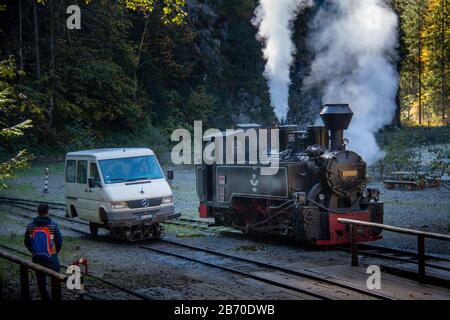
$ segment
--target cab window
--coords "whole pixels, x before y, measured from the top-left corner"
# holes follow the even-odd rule
[[[100,184],[100,177],[98,169],[96,163],[90,163],[90,177],[93,178],[96,185]]]
[[[86,184],[87,182],[87,160],[79,160],[77,166],[77,183],[80,184]]]
[[[66,167],[66,182],[71,183],[75,183],[76,181],[76,161],[74,160],[67,160]]]

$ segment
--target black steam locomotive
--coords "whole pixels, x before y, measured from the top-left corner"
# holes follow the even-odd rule
[[[366,188],[366,164],[358,154],[352,151],[346,150],[346,141],[343,137],[343,130],[347,129],[353,114],[347,104],[329,104],[324,106],[320,114],[325,126],[309,126],[306,131],[298,130],[297,125],[279,126],[279,152],[268,151],[272,156],[277,156],[279,161],[278,172],[273,175],[262,175],[261,169],[268,166],[259,162],[251,164],[246,156],[244,163],[238,164],[208,164],[204,162],[196,167],[197,193],[200,201],[199,212],[201,217],[213,217],[216,225],[231,226],[249,233],[266,233],[284,235],[319,245],[343,244],[349,242],[349,231],[347,227],[336,220],[341,217],[379,223],[383,223],[383,203],[379,201],[379,190]],[[381,238],[381,229],[358,229],[357,241],[372,241]],[[205,139],[203,147],[205,149],[215,139]],[[260,130],[257,125],[239,126],[244,129],[250,127]]]

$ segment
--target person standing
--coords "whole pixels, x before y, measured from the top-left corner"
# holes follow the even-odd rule
[[[62,247],[62,236],[57,224],[49,216],[49,206],[46,204],[40,204],[37,209],[38,214],[27,227],[24,238],[24,244],[31,253],[33,262],[58,272],[60,272],[60,264],[58,255]],[[36,277],[38,286],[42,300],[51,300],[47,290],[46,274],[36,271]]]

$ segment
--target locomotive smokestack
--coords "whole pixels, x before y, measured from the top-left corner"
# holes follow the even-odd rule
[[[326,127],[330,130],[331,142],[330,147],[330,151],[334,151],[342,149],[343,143],[343,131],[347,129],[350,123],[353,113],[350,108],[348,104],[326,104],[322,109],[320,115]]]

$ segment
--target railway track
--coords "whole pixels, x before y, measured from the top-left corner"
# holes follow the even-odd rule
[[[128,295],[144,300],[152,300],[147,296],[134,291],[114,282],[94,274],[90,273],[83,276],[85,277],[96,280],[114,288]],[[0,247],[10,251],[27,257],[31,257],[30,253],[2,244],[0,244]],[[84,293],[84,295],[89,297],[97,301],[98,297],[92,294],[88,293]],[[62,264],[61,265],[65,270],[69,267]]]
[[[180,226],[190,228],[199,229],[207,233],[215,233],[218,231],[209,226],[209,222],[189,218],[181,217],[171,221],[166,221],[162,224],[167,224]],[[25,209],[34,210],[37,205],[43,201],[32,200],[17,198],[4,197],[0,197],[0,203],[15,205],[17,208],[20,204]],[[56,202],[46,202],[50,209],[56,210],[60,210],[65,211],[65,204]],[[80,222],[80,221],[75,220],[67,218],[69,220]]]
[[[304,272],[290,269],[284,267],[231,254],[200,247],[185,244],[170,240],[162,239],[150,246],[146,245],[138,245],[139,248],[175,257],[211,267],[256,280],[265,284],[302,294],[305,298],[318,299],[390,299],[390,297],[333,281]],[[71,219],[58,215],[54,215],[55,219],[87,225],[86,222]],[[88,232],[68,226],[64,223],[63,227],[84,235],[91,236]],[[16,202],[7,204],[17,207],[28,210],[29,208],[23,200],[20,204]],[[24,214],[18,214],[23,217],[28,219],[32,216]]]
[[[157,245],[138,245],[139,248],[152,251],[212,267],[250,278],[268,284],[301,293],[317,299],[332,299],[337,297],[329,293],[334,291],[344,295],[377,299],[390,299],[390,297],[353,286],[337,282],[305,271],[293,270],[279,265],[251,259],[228,253],[186,244],[176,241],[160,239]],[[380,258],[394,260],[417,264],[413,254],[408,251],[362,244],[359,254]],[[29,210],[31,205],[35,206],[38,201],[28,202],[24,199],[11,199],[0,197],[0,203],[6,203],[10,205]],[[55,218],[74,223],[88,225],[86,222],[67,218],[59,215],[54,215]],[[450,263],[450,259],[431,255],[427,255],[427,259],[435,259],[432,261],[446,262]],[[428,262],[427,267],[450,271],[448,267]],[[64,227],[84,235],[91,236],[88,232],[64,225]],[[307,287],[296,286],[285,279],[291,279],[299,283],[303,280]],[[65,210],[63,204],[53,203],[55,210]],[[337,249],[348,251],[348,248],[341,247]],[[187,219],[189,221],[200,222],[194,219]],[[253,270],[252,273],[246,270]],[[276,276],[272,275],[275,271]],[[310,291],[312,287],[314,292]],[[323,288],[327,288],[324,292]]]
[[[187,244],[165,239],[161,239],[157,241],[164,244],[164,246],[152,246],[140,245],[141,248],[209,266],[227,271],[273,285],[312,296],[316,298],[329,300],[338,298],[365,299],[393,299],[390,297],[382,294],[339,282],[315,275],[305,270],[295,270],[279,265],[224,252]]]
[[[407,261],[412,260],[412,256],[417,256],[415,252],[406,250],[386,247],[382,246],[363,243],[359,243],[358,246],[361,254],[372,255],[370,256],[391,259],[402,259],[401,261]],[[164,222],[167,224],[171,224],[201,229],[204,230],[214,228],[211,222],[202,220],[183,217],[181,217],[172,222]],[[6,197],[0,197],[0,203],[23,205],[23,209],[35,209],[35,205],[41,203],[41,201]],[[65,211],[65,203],[50,202],[46,202],[50,207],[52,209]],[[426,254],[427,259],[443,261],[450,263],[450,259],[442,256]],[[88,223],[79,220],[62,217],[58,217],[71,222],[84,224]],[[345,246],[338,246],[333,248],[340,250],[347,251],[350,249]],[[435,267],[438,269],[441,267],[430,264],[429,267]],[[443,269],[447,271],[447,268]]]

